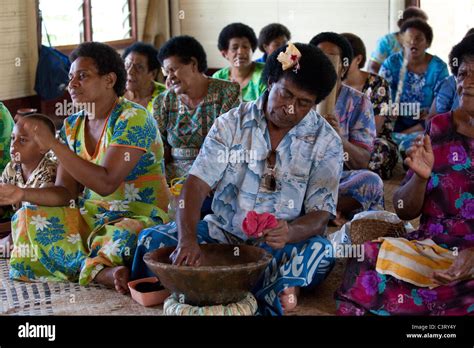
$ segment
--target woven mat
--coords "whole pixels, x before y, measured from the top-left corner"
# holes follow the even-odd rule
[[[72,283],[29,283],[13,281],[8,278],[8,261],[0,259],[0,315],[127,315],[163,315],[162,305],[149,308],[144,307],[136,303],[128,296],[121,295],[114,291],[95,284],[85,287]],[[335,315],[335,302],[333,298],[334,291],[338,288],[342,280],[346,260],[338,259],[332,272],[322,284],[310,291],[303,291],[298,299],[298,305],[295,311],[288,314],[295,315]],[[394,212],[392,201],[393,193],[400,183],[404,176],[404,172],[399,162],[392,179],[384,182],[386,210]],[[418,226],[418,219],[411,221],[415,228]],[[329,229],[332,233],[337,229],[333,227]]]
[[[8,274],[8,261],[0,258],[0,315],[162,315],[162,305],[154,307],[144,307],[132,300],[129,295],[122,295],[113,290],[108,289],[97,284],[86,286],[80,286],[76,283],[62,282],[32,283],[9,280]]]

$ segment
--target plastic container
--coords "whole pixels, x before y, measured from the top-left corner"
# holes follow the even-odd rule
[[[170,200],[168,207],[168,215],[170,219],[174,221],[176,216],[176,212],[178,203],[178,198],[181,192],[183,186],[183,182],[184,182],[186,178],[182,177],[178,178],[175,178],[171,180],[170,185],[170,191],[171,195]]]
[[[163,303],[166,298],[170,296],[170,292],[163,287],[159,282],[158,277],[149,277],[135,280],[128,283],[128,285],[132,297],[135,301],[143,306],[148,307],[155,306]]]

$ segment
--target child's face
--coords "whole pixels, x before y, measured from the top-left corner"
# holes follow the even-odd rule
[[[40,151],[38,146],[34,140],[26,133],[22,125],[21,121],[18,123],[16,123],[13,129],[11,137],[10,153],[11,159],[14,163],[22,163],[27,164],[36,162],[44,156]]]

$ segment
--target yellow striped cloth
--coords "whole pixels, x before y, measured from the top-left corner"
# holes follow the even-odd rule
[[[382,242],[376,265],[376,270],[378,273],[390,275],[396,278],[421,287],[428,287],[433,288],[439,286],[432,279],[433,273],[445,271],[450,268],[455,258],[453,251],[441,247],[435,244],[433,240],[429,239],[418,241],[412,241],[402,238],[390,238],[380,238],[377,240]]]

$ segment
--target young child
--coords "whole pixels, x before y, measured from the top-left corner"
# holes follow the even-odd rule
[[[36,188],[47,187],[54,184],[56,175],[57,163],[52,153],[40,151],[38,144],[30,138],[24,130],[22,117],[15,125],[12,132],[10,151],[11,160],[4,169],[0,179],[0,184],[8,184],[15,185],[22,188]],[[9,251],[13,245],[10,232],[0,240],[0,257],[8,257]],[[56,131],[54,123],[47,116],[40,114],[31,114],[23,118],[31,118],[44,122],[55,136]],[[15,211],[22,207],[18,205],[11,207],[0,207],[0,216],[4,222],[11,214],[11,210]]]

